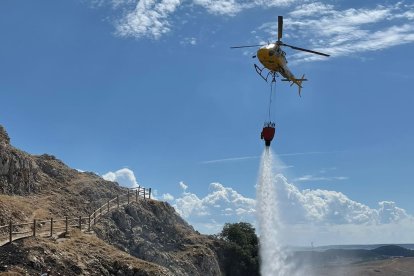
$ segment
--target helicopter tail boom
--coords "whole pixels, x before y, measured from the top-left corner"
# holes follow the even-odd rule
[[[300,78],[283,79],[281,80],[283,81],[287,81],[292,82],[290,86],[293,86],[291,85],[296,84],[298,87],[298,91],[300,98],[301,96],[302,82],[308,80],[304,77],[306,76],[304,75]]]

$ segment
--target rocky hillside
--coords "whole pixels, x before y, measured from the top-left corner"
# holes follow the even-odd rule
[[[152,200],[142,200],[112,211],[94,226],[92,234],[76,233],[64,238],[60,237],[46,238],[28,238],[0,248],[0,272],[12,271],[25,275],[33,275],[51,268],[54,274],[67,275],[221,275],[220,263],[221,241],[198,233],[180,217],[171,206],[166,203]],[[106,181],[94,173],[80,172],[70,168],[52,155],[31,155],[13,147],[10,143],[10,139],[4,128],[0,125],[0,225],[5,225],[10,219],[15,222],[30,221],[34,218],[38,219],[69,217],[89,214],[108,200],[113,198],[123,190],[117,183]]]
[[[86,275],[150,275],[154,276],[161,275],[172,275],[169,270],[158,265],[135,258],[109,245],[95,236],[77,232],[78,233],[72,233],[70,238],[53,240],[41,238],[33,238],[21,240],[6,245],[0,248],[0,275],[39,275],[48,271],[53,275],[63,275],[67,276]]]
[[[219,241],[200,234],[194,231],[194,229],[183,220],[168,203],[153,201],[146,201],[142,200],[137,203],[126,206],[121,210],[117,210],[107,217],[98,225],[94,229],[98,237],[138,258],[160,265],[167,268],[175,275],[220,275],[220,269],[216,252],[219,251],[220,245]]]
[[[92,173],[82,173],[67,166],[61,161],[51,155],[46,154],[38,156],[29,154],[13,147],[10,143],[10,139],[4,128],[0,124],[0,226],[10,219],[17,221],[28,220],[35,218],[43,219],[52,215],[56,217],[84,215],[90,213],[108,199],[112,198],[122,190],[117,183],[107,181]]]

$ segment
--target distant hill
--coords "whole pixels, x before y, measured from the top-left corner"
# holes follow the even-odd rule
[[[395,256],[410,257],[414,257],[414,250],[411,250],[400,246],[394,245],[385,245],[387,246],[382,246],[372,250],[371,251],[376,253],[380,255],[389,256]]]
[[[370,250],[375,249],[382,246],[395,245],[408,249],[414,250],[414,244],[352,244],[348,245],[335,245],[317,246],[312,248],[310,247],[297,248],[293,250],[300,251],[305,251],[309,250],[320,251],[324,251],[330,249],[361,249]]]
[[[414,257],[414,251],[400,246],[394,245],[387,245],[385,246],[381,246],[377,248],[369,250],[365,249],[330,249],[322,251],[297,251],[292,254],[290,258],[293,258],[298,264],[303,263],[314,264],[318,265],[335,264],[347,264],[361,262],[380,260],[386,259],[392,257]]]

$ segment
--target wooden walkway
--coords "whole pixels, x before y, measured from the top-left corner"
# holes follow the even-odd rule
[[[8,225],[0,225],[0,247],[19,239],[38,236],[45,237],[52,237],[55,235],[65,235],[70,232],[71,229],[76,228],[81,230],[90,232],[93,225],[95,225],[102,216],[110,212],[110,210],[118,208],[123,205],[128,205],[132,202],[137,202],[142,199],[151,199],[151,188],[138,187],[129,189],[125,193],[118,195],[104,204],[89,215],[76,217],[52,218],[45,220],[39,220],[35,219],[29,222],[13,223],[11,220]]]

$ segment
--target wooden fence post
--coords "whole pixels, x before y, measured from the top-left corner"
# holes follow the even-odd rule
[[[138,189],[135,190],[136,203],[137,201],[138,203],[138,192],[139,186]]]
[[[94,226],[96,223],[96,210],[94,213]]]
[[[88,232],[90,232],[91,224],[91,215],[89,215],[88,220]]]
[[[13,227],[12,222],[10,219],[9,224],[9,240],[10,244],[12,241],[12,233],[13,235],[12,230],[12,225]]]
[[[83,217],[79,216],[79,228],[81,232],[82,230],[82,218]]]
[[[149,199],[151,199],[151,188],[149,188]]]
[[[119,208],[119,195],[117,195],[117,208]]]
[[[68,218],[66,215],[65,220],[65,235],[69,234],[68,233]]]
[[[50,231],[50,237],[52,237],[53,233],[53,218],[51,218],[50,224],[51,222]]]
[[[127,197],[127,202],[128,206],[130,202],[129,193],[130,195],[130,191],[128,188]]]
[[[108,214],[110,210],[110,201],[108,200],[107,205],[108,203],[107,209]]]
[[[37,236],[36,235],[36,219],[34,219],[33,224],[33,237]]]

